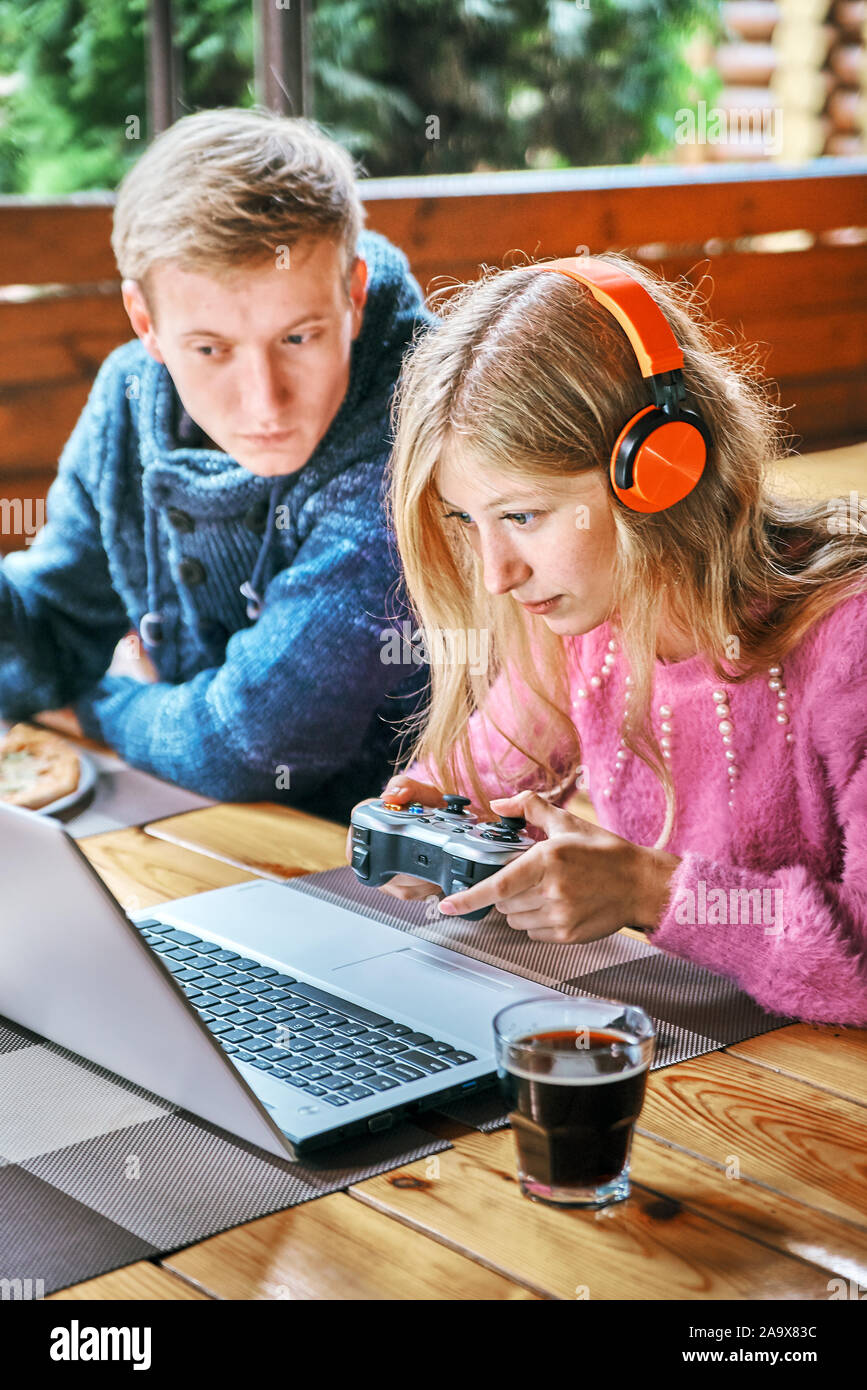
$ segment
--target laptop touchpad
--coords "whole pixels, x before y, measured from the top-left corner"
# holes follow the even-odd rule
[[[408,947],[336,968],[330,975],[345,988],[361,995],[372,992],[379,1009],[393,1008],[396,1012],[410,1013],[427,1020],[429,1029],[436,1036],[437,1027],[467,1038],[474,1037],[488,1049],[492,1048],[490,1021],[495,1013],[512,1000],[532,992],[532,983],[515,976],[514,987],[509,980],[492,979],[475,971],[470,960],[467,965],[443,959],[416,947]]]

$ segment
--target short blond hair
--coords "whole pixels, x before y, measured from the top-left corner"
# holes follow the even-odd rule
[[[275,257],[278,248],[310,236],[323,236],[343,246],[347,286],[365,213],[356,179],[356,165],[347,151],[309,119],[283,116],[266,109],[218,108],[185,116],[156,138],[124,178],[118,189],[113,223],[112,246],[121,276],[138,281],[146,290],[148,273],[158,262],[171,262],[186,270],[222,272]]]

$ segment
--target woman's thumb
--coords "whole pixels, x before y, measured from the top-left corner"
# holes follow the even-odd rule
[[[522,792],[513,797],[492,799],[490,803],[492,808],[498,815],[511,816],[523,816],[528,823],[541,829],[551,838],[559,834],[569,833],[575,830],[574,818],[570,813],[554,806],[544,798],[534,792]]]

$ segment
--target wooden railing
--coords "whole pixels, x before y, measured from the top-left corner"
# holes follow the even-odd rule
[[[526,255],[536,258],[574,254],[577,247],[626,250],[665,275],[701,283],[713,316],[766,350],[765,373],[779,383],[780,399],[803,449],[867,438],[867,159],[822,160],[794,169],[746,166],[642,167],[372,180],[362,185],[370,225],[404,249],[424,290],[477,275],[480,264],[500,266]],[[112,202],[110,195],[81,195],[48,202],[0,198],[0,498],[43,499],[60,450],[76,419],[98,365],[113,347],[130,337],[109,242]],[[0,535],[0,549],[11,549],[22,539]],[[20,290],[21,286],[41,287],[37,299]]]

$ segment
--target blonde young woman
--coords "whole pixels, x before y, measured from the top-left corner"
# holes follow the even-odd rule
[[[445,914],[496,905],[513,928],[545,941],[589,942],[629,925],[642,927],[660,948],[729,976],[767,1009],[818,1022],[867,1024],[867,535],[841,527],[828,505],[789,501],[773,494],[765,470],[782,449],[778,409],[734,350],[716,346],[691,297],[620,254],[594,259],[622,271],[661,311],[682,354],[684,398],[672,404],[699,417],[707,441],[689,440],[706,459],[680,499],[655,511],[637,509],[612,479],[611,456],[624,425],[653,402],[624,319],[568,275],[530,265],[491,274],[455,293],[405,365],[398,389],[391,496],[394,524],[409,593],[424,633],[486,634],[488,667],[470,666],[456,641],[431,668],[431,708],[413,749],[414,764],[385,788],[389,801],[441,805],[443,791],[468,794],[484,816],[523,815],[538,843],[494,877],[439,904]],[[577,781],[589,789],[600,826],[562,808]],[[430,884],[398,876],[382,890],[404,897],[430,894]]]

